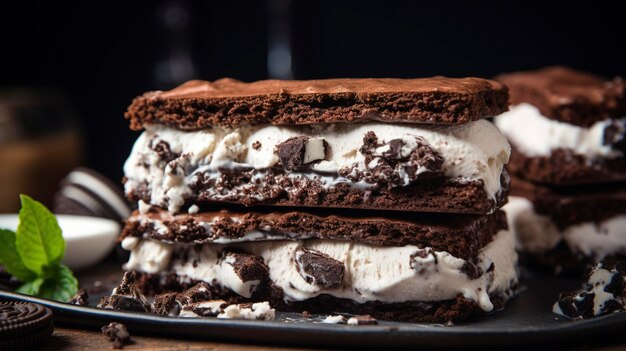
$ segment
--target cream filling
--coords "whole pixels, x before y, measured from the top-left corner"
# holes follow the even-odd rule
[[[562,235],[560,231],[554,223],[549,217],[535,213],[533,204],[528,199],[516,196],[509,196],[507,204],[501,209],[506,212],[509,230],[511,230],[515,236],[518,250],[526,252],[539,253],[548,251],[556,246],[562,239]]]
[[[341,324],[345,323],[346,319],[344,316],[340,315],[329,315],[319,323],[332,324]]]
[[[420,137],[444,158],[443,169],[445,176],[463,181],[472,180],[482,180],[487,194],[494,199],[500,190],[500,177],[503,166],[508,162],[510,148],[504,136],[488,121],[480,120],[469,124],[450,126],[429,126],[413,124],[396,124],[374,123],[287,126],[262,125],[241,127],[233,129],[215,128],[196,131],[183,131],[159,125],[147,126],[145,132],[138,138],[124,167],[126,179],[125,189],[128,194],[145,183],[150,185],[150,204],[166,207],[175,213],[183,204],[185,196],[191,195],[190,185],[198,173],[204,173],[210,177],[219,178],[221,169],[254,169],[259,171],[258,178],[263,178],[264,171],[277,165],[279,159],[275,152],[276,146],[289,138],[304,135],[311,138],[306,146],[305,159],[310,161],[320,159],[324,140],[330,149],[324,160],[314,163],[309,172],[287,172],[288,177],[318,179],[328,187],[341,183],[346,183],[366,189],[375,185],[363,182],[354,183],[338,174],[339,170],[353,168],[358,171],[368,171],[373,164],[365,164],[365,156],[360,150],[366,132],[373,131],[381,142],[388,142],[394,139],[403,139],[403,145],[400,151],[402,155],[409,155],[418,145],[415,137]],[[171,151],[181,156],[166,164],[150,147],[160,141],[167,142]],[[382,146],[374,154],[383,154]],[[225,194],[214,193],[218,197]],[[416,172],[425,172],[424,168]]]
[[[623,156],[622,152],[612,149],[610,145],[604,145],[604,129],[615,121],[625,122],[626,118],[612,120],[612,119],[597,122],[590,127],[586,128],[554,120],[543,116],[537,108],[527,102],[510,107],[510,110],[494,118],[494,123],[520,152],[527,156],[550,156],[555,149],[566,149],[571,150],[575,153],[590,158],[600,157],[605,158],[613,158]]]
[[[443,251],[436,251],[411,245],[400,247],[386,247],[343,241],[319,240],[257,242],[226,245],[207,244],[196,250],[188,244],[169,244],[143,238],[131,248],[131,257],[124,269],[153,273],[160,272],[172,272],[196,280],[219,284],[236,292],[246,292],[248,287],[241,280],[224,270],[224,262],[219,260],[219,254],[225,247],[235,247],[262,257],[269,270],[269,279],[283,290],[286,301],[301,301],[323,294],[350,299],[360,303],[371,301],[393,302],[416,301],[436,301],[453,299],[459,294],[477,303],[485,312],[494,309],[489,294],[494,293],[507,296],[512,283],[517,281],[516,261],[517,257],[514,248],[514,239],[509,231],[503,230],[495,235],[493,241],[483,248],[479,254],[477,265],[485,273],[473,280],[461,270],[466,261]],[[295,259],[296,249],[300,246],[317,250],[344,264],[345,270],[341,287],[334,289],[327,289],[308,283],[296,268]],[[153,257],[168,258],[161,263],[159,272],[154,270]],[[177,255],[183,251],[187,255]],[[494,269],[488,270],[493,265]]]
[[[222,312],[217,315],[217,319],[236,319],[259,320],[275,320],[275,309],[271,308],[268,302],[258,302],[260,303],[255,303],[250,307],[242,307],[241,303],[240,305],[235,304],[227,306]]]
[[[626,214],[612,217],[599,223],[587,222],[573,225],[560,230],[549,217],[536,213],[532,204],[528,199],[510,195],[508,204],[503,207],[507,215],[510,230],[514,233],[517,241],[517,246],[520,251],[535,253],[542,253],[554,248],[559,242],[564,241],[572,252],[579,253],[600,260],[609,255],[616,254],[626,254]]]

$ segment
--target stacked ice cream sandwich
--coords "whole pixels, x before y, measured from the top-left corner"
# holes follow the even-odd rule
[[[512,174],[512,196],[506,208],[512,230],[516,232],[523,258],[532,265],[570,271],[583,267],[585,262],[596,262],[609,255],[626,255],[626,140],[624,136],[626,121],[626,95],[624,82],[620,79],[607,80],[588,74],[561,67],[550,67],[539,70],[502,75],[497,78],[510,88],[512,104],[511,110],[495,118],[495,123],[508,138],[513,150],[509,167]]]
[[[513,238],[500,207],[505,203],[510,182],[502,167],[509,161],[510,149],[505,137],[492,124],[482,118],[504,112],[508,106],[508,91],[501,83],[477,78],[452,79],[433,78],[425,79],[341,79],[306,81],[264,81],[245,83],[227,78],[213,82],[190,81],[170,91],[149,92],[135,99],[126,113],[134,130],[143,129],[125,165],[125,192],[139,207],[126,222],[121,245],[132,253],[125,269],[136,272],[146,293],[180,291],[202,282],[211,298],[240,303],[266,301],[279,310],[365,314],[391,319],[415,321],[439,321],[458,320],[502,306],[511,296],[517,283],[516,258]]]

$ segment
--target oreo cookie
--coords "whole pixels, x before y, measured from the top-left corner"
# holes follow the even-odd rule
[[[29,348],[42,343],[48,339],[54,330],[51,310],[41,305],[27,302],[8,302],[0,301],[0,350],[21,350]]]
[[[68,214],[90,216],[106,218],[121,221],[130,215],[130,207],[124,197],[121,187],[96,171],[83,167],[79,167],[68,174],[61,183],[61,188],[55,196],[54,203],[54,212],[60,214]]]

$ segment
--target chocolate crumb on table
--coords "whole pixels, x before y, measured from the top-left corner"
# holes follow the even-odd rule
[[[113,349],[122,349],[126,345],[132,343],[131,336],[127,329],[126,325],[119,323],[113,322],[101,328],[103,335],[109,338],[109,340],[113,342]]]

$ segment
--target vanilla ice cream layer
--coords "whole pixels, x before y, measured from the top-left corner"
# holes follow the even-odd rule
[[[502,230],[495,235],[493,240],[480,251],[475,264],[481,274],[470,278],[463,267],[472,264],[443,251],[436,251],[411,245],[396,247],[377,246],[344,241],[316,240],[258,242],[226,245],[206,244],[197,249],[188,244],[164,243],[148,239],[134,240],[132,245],[123,245],[132,251],[125,269],[149,273],[172,273],[192,279],[217,284],[248,297],[253,293],[249,285],[257,282],[243,282],[235,276],[225,260],[220,260],[220,253],[226,248],[236,248],[261,257],[269,269],[269,279],[284,291],[285,301],[303,301],[324,294],[350,299],[356,302],[380,301],[388,303],[410,301],[437,301],[453,299],[459,294],[477,303],[485,312],[494,309],[489,295],[509,298],[512,285],[517,282],[517,256],[514,249],[514,239],[510,231]],[[343,264],[345,271],[340,286],[333,289],[310,283],[301,274],[296,263],[296,249],[300,247],[318,251]],[[159,265],[155,265],[154,257],[164,258]]]
[[[510,147],[504,136],[489,121],[481,120],[468,124],[452,126],[433,126],[410,124],[393,124],[377,123],[279,126],[267,125],[238,127],[234,129],[216,128],[194,131],[183,131],[159,125],[150,125],[137,140],[124,167],[126,179],[125,189],[128,194],[145,184],[149,186],[151,204],[167,207],[170,211],[177,212],[184,203],[184,198],[191,193],[190,186],[200,172],[216,178],[223,169],[256,169],[261,180],[264,171],[277,166],[279,159],[275,151],[277,145],[292,137],[305,136],[310,138],[306,145],[305,162],[312,162],[307,171],[287,172],[287,176],[321,180],[328,187],[344,182],[363,189],[377,185],[363,181],[356,183],[339,175],[339,170],[369,171],[376,162],[377,153],[381,154],[388,150],[376,150],[373,161],[367,162],[361,150],[366,132],[373,131],[381,143],[402,139],[400,154],[406,156],[420,146],[417,140],[422,140],[444,158],[442,169],[444,176],[462,181],[482,180],[486,193],[494,199],[500,190],[500,176],[510,154]],[[159,145],[161,141],[166,143],[172,156],[165,161]],[[323,155],[323,145],[327,145],[330,151]],[[417,173],[427,170],[418,168]]]
[[[536,253],[546,252],[557,246],[563,240],[572,252],[581,254],[599,261],[608,255],[617,254],[626,254],[626,213],[606,219],[598,223],[586,222],[572,225],[560,230],[552,220],[547,216],[536,213],[533,204],[526,198],[514,196],[509,196],[509,202],[502,208],[506,213],[509,226],[516,238],[518,249],[525,252]]]
[[[530,157],[543,156],[550,156],[555,149],[566,149],[589,158],[614,158],[623,156],[622,152],[611,148],[611,145],[604,145],[604,132],[607,127],[615,122],[626,123],[626,118],[618,119],[609,119],[597,122],[588,128],[578,126],[551,119],[542,115],[538,109],[529,103],[522,103],[511,107],[509,111],[495,117],[494,123],[506,136],[513,146],[523,154]]]

